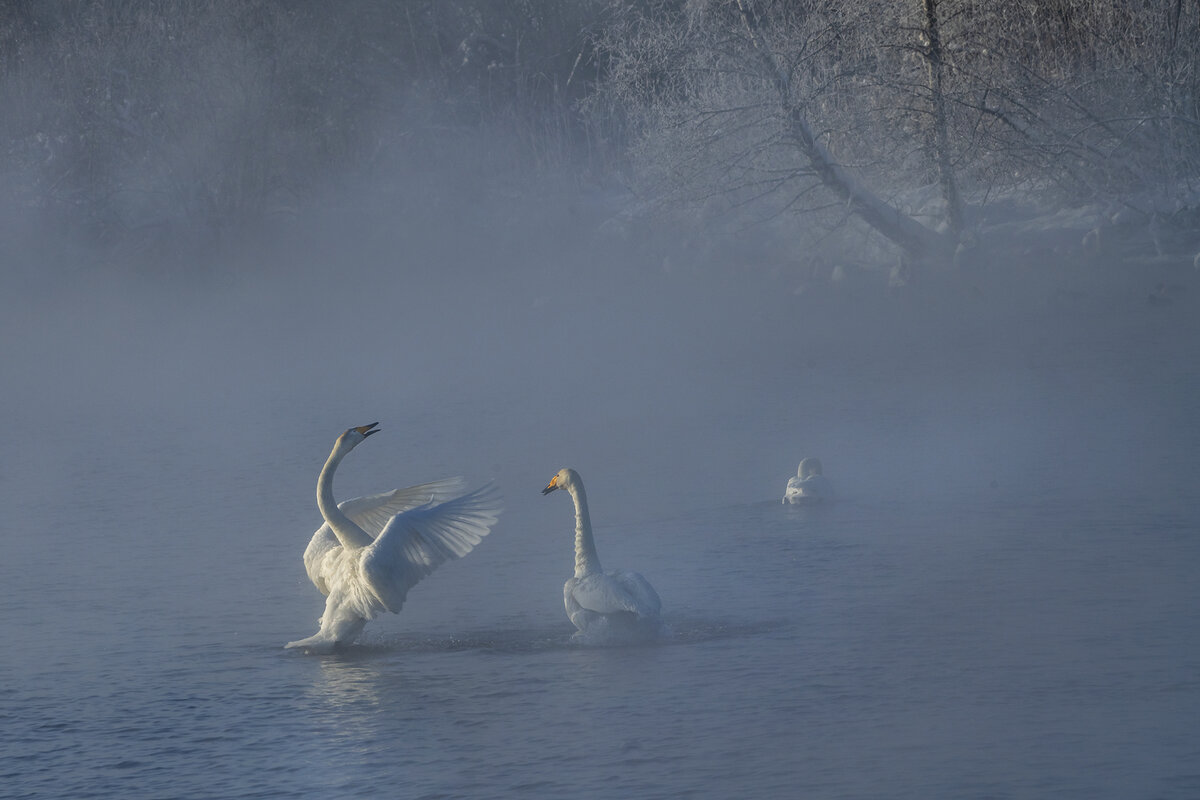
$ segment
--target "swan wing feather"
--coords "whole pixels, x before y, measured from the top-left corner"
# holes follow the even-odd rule
[[[615,581],[617,581],[633,600],[638,614],[644,616],[657,615],[661,609],[661,601],[657,593],[647,579],[637,572],[628,570],[615,570],[611,574]]]
[[[645,578],[638,573],[626,570],[616,570],[611,572],[593,574],[574,579],[571,595],[582,608],[601,614],[612,614],[622,612],[631,612],[643,616],[657,614],[662,606],[657,594]]]
[[[373,538],[378,536],[395,515],[419,506],[442,502],[463,492],[464,482],[461,477],[452,477],[415,486],[397,489],[383,493],[350,499],[338,504],[339,509]]]
[[[386,608],[397,613],[402,607],[408,591],[445,561],[466,555],[489,533],[500,513],[501,497],[493,483],[471,493],[439,503],[428,503],[394,515],[373,543],[365,548],[360,562],[363,576]]]
[[[327,568],[325,562],[327,556],[342,547],[329,526],[326,522],[313,535],[303,555],[303,562],[308,576],[321,593],[328,596],[329,590],[326,579]]]
[[[784,497],[784,501],[814,501],[833,498],[834,494],[831,482],[822,475],[816,475],[801,479],[793,477],[788,482]]]
[[[396,515],[419,506],[444,501],[462,492],[464,482],[461,477],[452,477],[410,487],[396,489],[388,492],[349,499],[338,504],[339,509],[373,538],[377,538],[389,521]],[[341,546],[328,523],[323,523],[311,538],[303,557],[306,573],[322,594],[328,595],[326,556]]]

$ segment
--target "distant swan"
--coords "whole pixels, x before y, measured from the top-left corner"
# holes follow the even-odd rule
[[[614,641],[651,638],[666,631],[659,617],[661,606],[660,598],[646,579],[637,572],[625,570],[603,571],[596,552],[584,486],[577,471],[564,467],[550,481],[543,494],[562,488],[572,496],[576,510],[575,574],[564,584],[564,604],[569,618],[578,630],[574,637],[588,641]]]
[[[318,634],[285,645],[323,653],[354,642],[367,622],[387,610],[398,614],[410,589],[445,561],[465,555],[479,543],[498,519],[500,504],[499,494],[491,484],[461,497],[462,479],[454,478],[335,503],[332,488],[333,474],[345,455],[377,430],[374,423],[346,430],[336,442],[317,482],[317,501],[325,522],[314,534],[302,558],[309,577],[327,599]]]
[[[803,459],[800,463],[797,471],[797,475],[789,479],[782,502],[790,504],[807,504],[829,500],[833,499],[833,491],[831,482],[823,475],[821,463],[818,458],[809,457]]]

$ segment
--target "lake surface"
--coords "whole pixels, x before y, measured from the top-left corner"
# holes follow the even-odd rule
[[[526,286],[502,296],[439,283],[398,316],[385,288],[331,330],[313,320],[342,290],[331,280],[281,292],[267,283],[190,292],[93,287],[12,310],[5,324],[7,454],[0,468],[0,498],[6,510],[0,612],[6,639],[0,658],[0,797],[193,798],[384,797],[427,798],[1194,798],[1200,795],[1200,315],[1103,298],[1067,313],[1043,302],[998,314],[878,307],[861,316],[756,285],[675,288],[651,276],[645,286],[605,287],[584,277],[562,289]],[[307,656],[281,647],[315,631],[323,600],[305,577],[299,556],[319,521],[312,490],[326,453],[342,429],[380,419],[382,432],[348,456],[335,485],[340,499],[453,474],[501,482],[507,509],[495,531],[466,559],[448,564],[411,592],[403,613],[370,622],[360,645],[330,657]],[[562,465],[577,467],[587,484],[602,563],[641,571],[660,592],[673,637],[650,646],[600,648],[573,645],[560,591],[572,568],[570,499],[539,491]],[[802,456],[819,454],[841,497],[830,507],[793,508],[778,500]]]

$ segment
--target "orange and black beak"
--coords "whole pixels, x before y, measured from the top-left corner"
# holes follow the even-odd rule
[[[367,437],[380,431],[375,428],[380,423],[376,422],[368,425],[356,427],[355,430],[365,437]]]
[[[543,495],[547,494],[559,488],[558,483],[558,476],[556,475],[550,482],[542,491]]]

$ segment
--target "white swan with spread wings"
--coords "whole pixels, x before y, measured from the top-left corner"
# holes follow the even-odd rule
[[[304,565],[311,580],[327,598],[318,633],[310,637],[289,643],[285,647],[325,653],[354,642],[367,622],[387,610],[398,614],[410,589],[446,561],[466,555],[489,533],[500,512],[500,495],[492,484],[463,496],[461,479],[453,478],[335,503],[331,479],[344,456],[377,430],[377,423],[348,429],[339,437],[320,474],[317,486],[317,503],[325,521],[312,538],[304,554]]]
[[[564,585],[564,603],[568,616],[577,629],[576,638],[594,642],[617,642],[653,638],[667,631],[660,618],[661,602],[655,590],[641,574],[627,570],[602,571],[596,550],[584,486],[577,471],[564,467],[553,477],[542,493],[547,494],[557,489],[564,489],[572,496],[576,512],[575,573]]]

